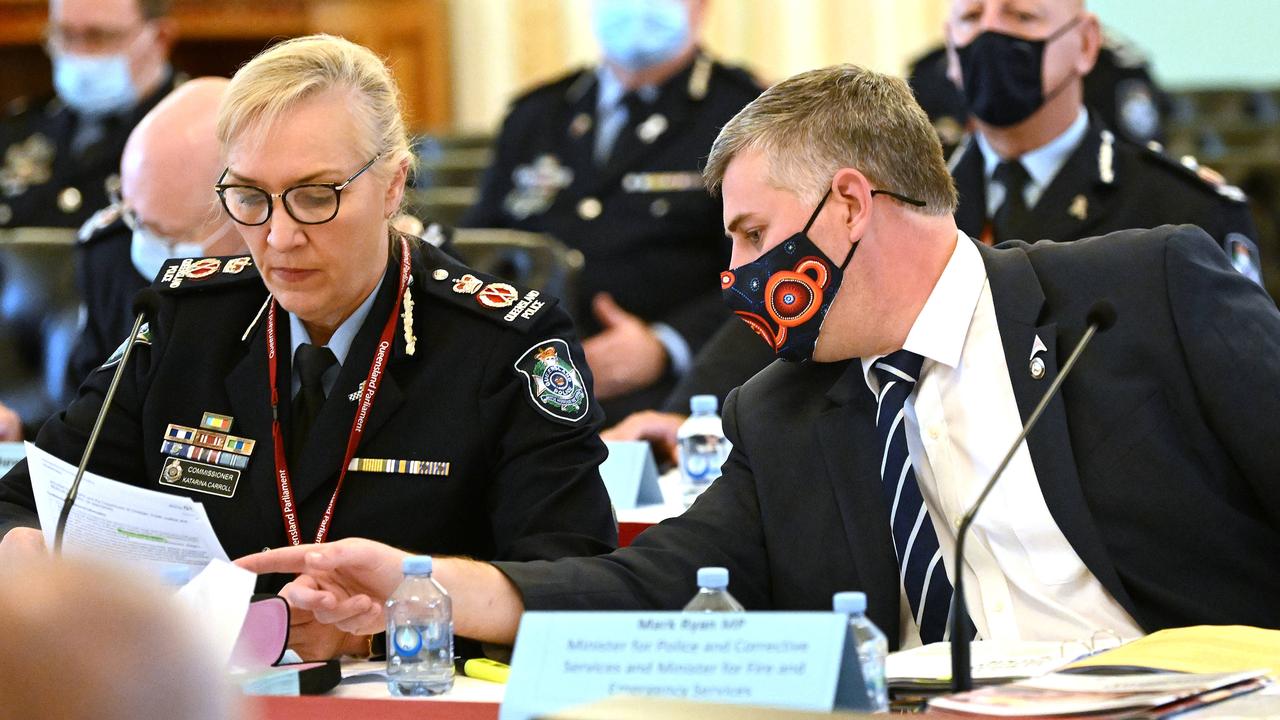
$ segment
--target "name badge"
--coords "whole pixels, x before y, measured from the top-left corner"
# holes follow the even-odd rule
[[[501,720],[524,720],[569,707],[623,694],[749,705],[762,705],[828,712],[833,708],[845,641],[847,617],[833,613],[805,612],[726,613],[624,612],[526,612],[522,618],[512,663],[512,671],[499,716]]]
[[[175,457],[168,457],[163,463],[159,483],[165,485],[226,498],[233,497],[241,475],[239,470],[227,468],[191,460],[186,460]]]

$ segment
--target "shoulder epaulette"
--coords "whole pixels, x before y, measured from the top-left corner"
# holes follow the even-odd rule
[[[751,71],[742,66],[729,64],[716,60],[714,64],[714,68],[720,76],[731,81],[745,89],[758,94],[766,87]]]
[[[522,288],[491,275],[469,268],[439,251],[433,251],[424,248],[423,255],[426,265],[425,277],[420,278],[424,287],[422,292],[449,305],[461,308],[501,325],[526,333],[544,313],[557,302],[555,298],[543,295],[539,290]]]
[[[151,287],[161,292],[178,292],[202,290],[259,279],[260,277],[251,256],[247,255],[234,256],[191,258],[173,258],[166,260]]]
[[[90,218],[83,223],[77,232],[77,240],[81,243],[85,243],[118,222],[122,220],[120,208],[116,203],[96,211]]]
[[[1200,164],[1194,156],[1184,155],[1179,159],[1175,159],[1163,152],[1163,148],[1157,143],[1150,143],[1142,148],[1140,154],[1147,159],[1172,169],[1174,173],[1188,180],[1207,191],[1212,192],[1233,202],[1246,203],[1248,198],[1240,188],[1230,183],[1218,172],[1210,167]]]
[[[585,79],[589,81],[594,79],[594,73],[590,68],[580,67],[554,79],[537,85],[522,91],[512,98],[509,104],[513,107],[527,101],[544,95],[553,96],[561,95],[573,89],[577,83]]]

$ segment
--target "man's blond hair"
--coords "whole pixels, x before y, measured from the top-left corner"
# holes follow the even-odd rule
[[[381,168],[393,167],[403,160],[414,162],[404,119],[400,92],[387,65],[369,49],[336,36],[318,34],[284,41],[262,52],[238,70],[232,79],[218,116],[217,135],[223,152],[249,128],[269,128],[278,123],[289,123],[288,110],[303,100],[333,89],[349,91],[351,102],[332,108],[335,113],[352,112],[365,132],[353,139],[363,155],[370,157],[382,152]]]
[[[848,64],[804,72],[774,85],[740,111],[720,132],[712,147],[704,173],[707,187],[717,193],[729,163],[743,150],[762,150],[768,160],[770,184],[816,204],[825,193],[838,169],[849,167],[861,171],[876,188],[923,201],[925,206],[914,210],[931,215],[953,214],[958,197],[934,130],[905,81]]]

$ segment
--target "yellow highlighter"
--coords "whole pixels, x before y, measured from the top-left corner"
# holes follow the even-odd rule
[[[509,665],[493,660],[485,658],[474,658],[466,661],[463,670],[465,676],[497,683],[507,683],[510,670]]]

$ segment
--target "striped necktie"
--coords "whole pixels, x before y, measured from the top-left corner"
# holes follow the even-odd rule
[[[876,426],[883,450],[881,465],[882,488],[888,505],[895,551],[899,564],[901,580],[923,644],[947,639],[949,612],[954,590],[947,576],[937,535],[925,504],[910,460],[904,418],[906,401],[916,386],[923,363],[923,356],[904,350],[899,350],[876,361],[872,366],[881,388],[877,402]]]

